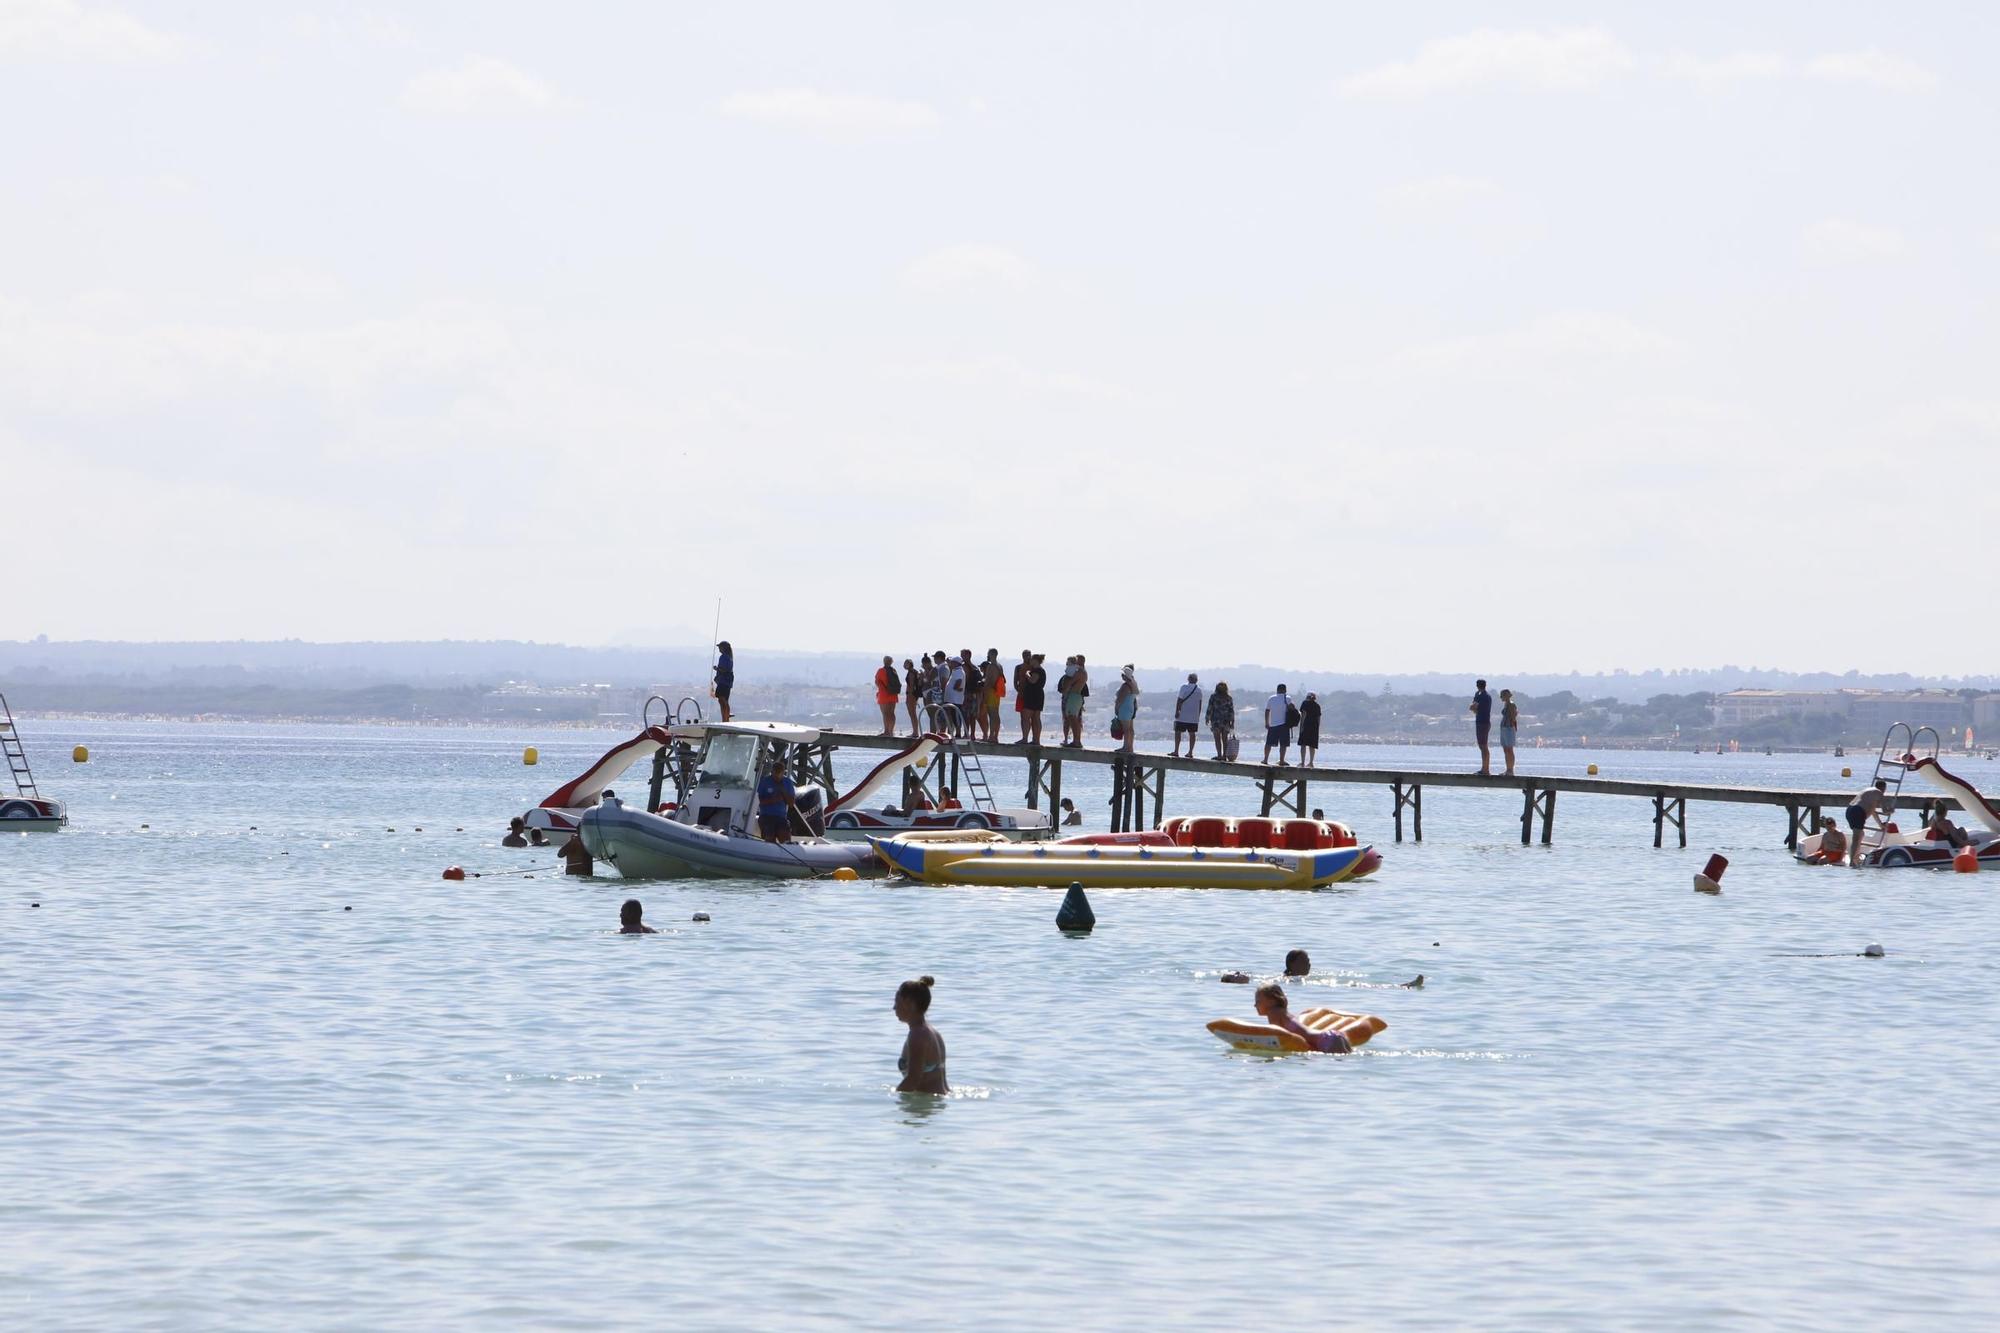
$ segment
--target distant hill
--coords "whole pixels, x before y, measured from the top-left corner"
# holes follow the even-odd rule
[[[349,690],[396,684],[429,690],[496,686],[510,680],[548,685],[603,684],[627,690],[670,681],[706,681],[711,653],[705,648],[586,647],[522,641],[464,641],[315,643],[300,640],[142,643],[0,639],[0,689],[39,682],[81,684],[261,686]],[[1578,696],[1641,703],[1658,695],[1724,691],[1740,688],[2000,688],[2000,676],[1945,678],[1892,674],[1805,672],[1727,665],[1712,668],[1600,673],[1510,673],[1497,669],[1388,674],[1255,664],[1142,667],[1138,674],[1146,691],[1170,688],[1192,668],[1206,684],[1228,679],[1237,691],[1263,691],[1282,679],[1296,689],[1404,694],[1468,695],[1475,675],[1537,696],[1567,691]],[[880,658],[861,653],[808,653],[765,649],[746,644],[738,648],[738,680],[746,684],[860,687],[869,680]]]

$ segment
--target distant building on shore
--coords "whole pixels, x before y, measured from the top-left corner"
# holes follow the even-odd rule
[[[1777,718],[1794,717],[1838,717],[1847,727],[1866,732],[1884,731],[1898,721],[1946,730],[1978,723],[1976,704],[1957,692],[1946,690],[1889,691],[1850,689],[1818,691],[1743,689],[1717,695],[1711,707],[1713,723],[1719,728],[1740,727]]]

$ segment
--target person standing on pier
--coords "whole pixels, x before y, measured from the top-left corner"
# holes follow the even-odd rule
[[[1272,746],[1279,748],[1279,766],[1285,766],[1291,739],[1291,706],[1285,683],[1279,683],[1274,694],[1268,698],[1263,712],[1267,733],[1262,763],[1269,766]]]
[[[1218,683],[1208,702],[1207,718],[1215,743],[1215,758],[1219,761],[1232,759],[1229,750],[1234,733],[1235,707],[1227,682]]]
[[[902,682],[894,667],[892,655],[884,655],[881,666],[875,674],[874,680],[877,704],[882,718],[882,737],[893,737],[896,730],[896,712],[902,689]]]
[[[730,696],[733,689],[734,668],[733,651],[729,641],[720,641],[716,643],[717,656],[713,669],[712,695],[718,701],[722,721],[726,723],[731,720]]]
[[[924,673],[907,657],[903,665],[904,679],[905,708],[911,725],[913,736],[921,735],[922,729],[919,719],[919,711],[925,689]]]
[[[1136,683],[1135,667],[1127,663],[1121,670],[1121,680],[1114,704],[1114,719],[1115,733],[1122,739],[1122,751],[1128,754],[1134,752],[1136,733],[1136,713],[1140,691]]]
[[[1084,704],[1088,691],[1088,674],[1082,654],[1069,658],[1058,688],[1062,701],[1062,713],[1064,732],[1063,748],[1083,748]]]
[[[1489,739],[1491,726],[1492,696],[1488,693],[1486,680],[1480,678],[1476,683],[1476,692],[1467,709],[1475,714],[1475,738],[1481,757],[1480,776],[1491,776]]]
[[[1515,772],[1515,749],[1517,737],[1518,709],[1510,689],[1503,689],[1500,693],[1501,706],[1500,739],[1505,765],[1505,775],[1512,776]]]
[[[1302,764],[1308,768],[1315,767],[1322,712],[1322,707],[1314,691],[1308,691],[1305,700],[1298,706],[1299,718],[1298,745],[1301,750]]]
[[[1187,757],[1193,758],[1203,713],[1203,698],[1196,673],[1190,673],[1177,695],[1175,708],[1173,756],[1178,757],[1181,738],[1185,734],[1189,748]]]
[[[1039,747],[1042,742],[1042,726],[1047,680],[1047,674],[1043,665],[1044,655],[1024,652],[1024,662],[1017,672],[1017,701],[1022,721],[1022,743]]]
[[[962,659],[957,658],[949,659],[941,669],[943,673],[942,697],[949,721],[949,732],[956,739],[966,735],[965,728],[969,671],[969,650]]]
[[[1001,700],[1006,695],[1006,671],[1000,662],[997,648],[990,648],[982,668],[982,714],[984,739],[989,743],[997,744],[1001,713]]]

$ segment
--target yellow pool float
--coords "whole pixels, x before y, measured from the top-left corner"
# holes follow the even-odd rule
[[[1314,1048],[1290,1030],[1265,1023],[1221,1017],[1208,1023],[1208,1030],[1235,1049],[1268,1053],[1308,1053]],[[1344,1035],[1352,1046],[1358,1048],[1387,1027],[1386,1021],[1376,1015],[1354,1014],[1323,1007],[1304,1010],[1298,1017],[1302,1026],[1315,1033],[1336,1031]]]
[[[1114,845],[1063,843],[1013,844],[1000,835],[981,830],[939,834],[918,833],[870,839],[879,858],[889,870],[926,883],[1062,888],[1074,883],[1087,889],[1137,887],[1313,889],[1347,880],[1362,869],[1373,848],[1350,846],[1299,851],[1265,848],[1212,848],[1169,845]]]

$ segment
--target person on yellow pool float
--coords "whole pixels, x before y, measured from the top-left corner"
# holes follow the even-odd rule
[[[1308,1029],[1290,1014],[1288,1000],[1283,987],[1275,983],[1265,983],[1256,990],[1254,997],[1256,1012],[1269,1024],[1289,1031],[1307,1043],[1312,1050],[1324,1053],[1350,1053],[1353,1048],[1348,1038],[1337,1031],[1314,1032]]]

